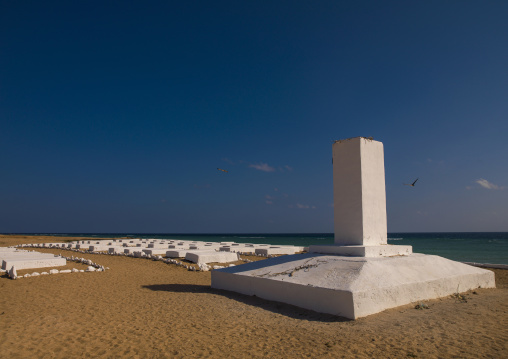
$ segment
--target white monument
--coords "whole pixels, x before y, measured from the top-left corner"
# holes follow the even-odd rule
[[[309,253],[284,256],[213,271],[212,276],[212,287],[236,292],[291,304],[319,312],[328,313],[354,319],[376,313],[389,308],[423,300],[433,299],[472,289],[495,287],[493,272],[432,255],[413,254],[410,246],[395,246],[387,244],[386,205],[383,144],[368,138],[358,137],[335,142],[333,148],[335,245],[310,246]]]
[[[327,246],[312,246],[308,249],[311,252],[369,257],[401,255],[408,255],[412,253],[412,246],[396,246],[387,244],[387,228],[384,159],[383,143],[362,137],[357,137],[334,142],[332,149],[333,155],[334,213],[335,245]]]

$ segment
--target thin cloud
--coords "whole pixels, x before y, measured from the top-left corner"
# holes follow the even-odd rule
[[[286,165],[282,167],[280,166],[279,165],[278,169],[280,172],[284,172],[288,171],[289,172],[293,171],[293,168],[291,166],[287,165]]]
[[[275,168],[270,166],[266,163],[261,162],[258,164],[250,164],[249,167],[258,170],[266,172],[274,172],[275,170]]]
[[[486,189],[493,190],[500,190],[505,188],[492,183],[485,179],[481,178],[475,181],[475,182],[481,186]]]
[[[228,158],[223,158],[221,159],[224,163],[225,162],[231,165],[235,165],[235,162]]]
[[[303,204],[297,203],[296,206],[297,209],[316,209],[316,206],[305,205]]]

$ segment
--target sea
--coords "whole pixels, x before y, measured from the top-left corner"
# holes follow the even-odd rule
[[[497,264],[508,264],[508,232],[445,232],[443,233],[388,233],[388,244],[401,245],[411,245],[415,253],[438,255],[455,261]],[[33,235],[64,236],[69,237],[87,237],[110,238],[128,237],[154,239],[173,239],[212,242],[229,242],[262,244],[285,245],[307,246],[315,244],[334,244],[333,233],[286,233],[268,234],[264,233],[254,234],[177,234],[155,233],[36,233],[29,233]]]

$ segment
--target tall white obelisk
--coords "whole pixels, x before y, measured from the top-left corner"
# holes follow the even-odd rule
[[[342,245],[382,245],[387,244],[387,227],[385,181],[383,143],[362,137],[358,137],[346,140],[336,141],[332,148],[333,153],[334,215],[335,243]]]
[[[370,138],[359,137],[336,141],[332,146],[333,158],[334,221],[335,245],[329,246],[310,246],[310,252],[372,257],[398,255],[408,255],[412,253],[412,246],[395,246],[387,244],[386,192],[385,187],[384,155],[383,144]]]

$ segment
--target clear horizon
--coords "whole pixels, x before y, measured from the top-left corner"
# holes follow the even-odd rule
[[[132,235],[136,234],[141,235],[323,235],[334,235],[334,232],[259,232],[212,232],[208,233],[204,232],[198,232],[194,233],[190,232],[177,233],[167,232],[116,232],[118,233],[112,232],[48,232],[44,233],[38,232],[2,232],[3,235],[58,235],[67,234],[71,235],[78,234],[85,234],[124,235]],[[508,233],[508,231],[474,231],[470,232],[452,231],[428,232],[414,232],[399,231],[395,232],[387,232],[387,234],[437,234],[444,233],[442,234],[451,233],[488,233],[493,234],[497,233],[504,234]]]
[[[361,135],[384,143],[388,226],[388,233],[477,232],[508,232],[508,118],[508,21],[508,2],[376,1],[335,2],[326,0],[315,3],[304,1],[242,2],[230,1],[179,3],[156,1],[145,4],[127,1],[120,4],[98,2],[3,2],[0,20],[0,233],[333,233],[332,141]],[[404,186],[418,178],[415,187]]]

